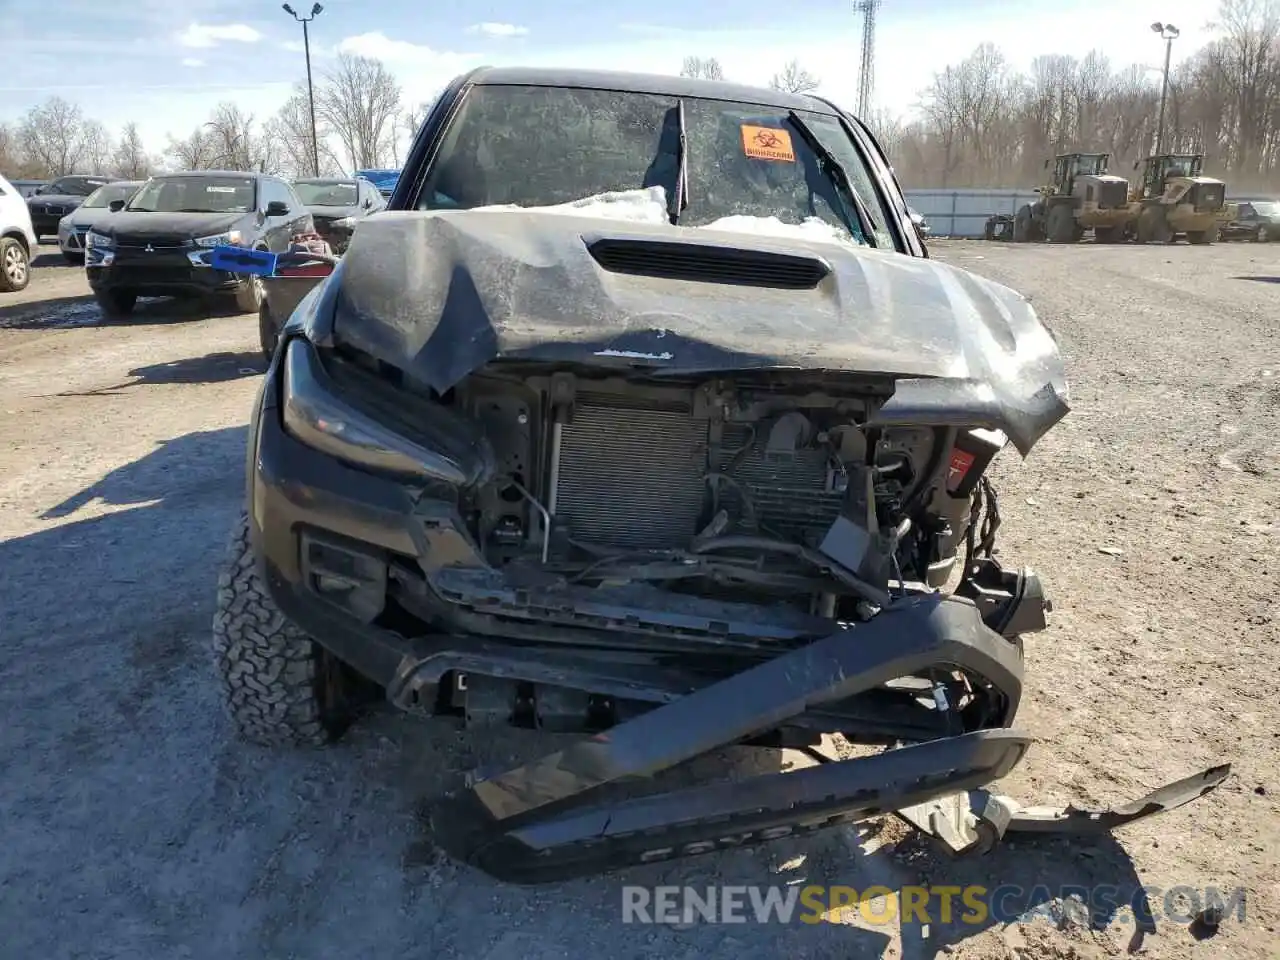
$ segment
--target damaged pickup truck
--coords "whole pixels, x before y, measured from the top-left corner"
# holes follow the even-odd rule
[[[926,256],[885,155],[864,125],[821,98],[681,78],[485,67],[453,81],[420,129],[388,210],[365,220],[341,262],[300,303],[282,330],[253,413],[247,463],[248,501],[220,581],[212,643],[225,697],[241,736],[259,743],[322,743],[341,733],[371,694],[413,714],[575,733],[581,741],[524,767],[477,774],[447,808],[459,818],[462,856],[503,880],[538,882],[742,846],[895,812],[956,852],[987,848],[1008,830],[1102,831],[1205,794],[1230,768],[1214,767],[1113,811],[1027,809],[985,788],[1019,763],[1031,740],[1013,727],[1024,678],[1023,636],[1043,629],[1050,605],[1038,576],[995,560],[999,508],[988,467],[1008,446],[1023,456],[1067,413],[1067,386],[1056,342],[1022,295]],[[741,781],[646,793],[654,774],[731,743],[813,748],[828,734],[881,752]]]

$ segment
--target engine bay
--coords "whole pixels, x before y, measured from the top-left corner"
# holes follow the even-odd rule
[[[533,569],[581,585],[659,584],[667,590],[723,599],[781,599],[820,616],[853,619],[858,602],[884,606],[889,585],[937,588],[949,578],[970,525],[973,488],[1004,441],[1001,436],[946,428],[871,427],[874,412],[892,391],[892,382],[838,378],[819,388],[810,374],[803,389],[783,376],[673,381],[496,366],[469,378],[441,400],[481,428],[493,451],[493,478],[464,495],[458,511],[488,566],[514,574]]]

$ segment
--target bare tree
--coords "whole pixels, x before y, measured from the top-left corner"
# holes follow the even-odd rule
[[[208,128],[203,125],[197,126],[185,139],[176,139],[170,135],[166,155],[182,170],[212,169],[215,165],[213,161],[216,154],[216,144]]]
[[[383,167],[395,153],[396,129],[401,99],[400,87],[384,64],[374,59],[339,53],[335,67],[323,76],[316,97],[317,113],[333,131],[340,142],[351,169]]]
[[[82,157],[83,139],[82,135],[83,117],[80,107],[55,96],[28,111],[18,125],[19,150],[29,167],[42,176],[55,177],[74,172]]]
[[[12,174],[19,169],[20,163],[17,146],[17,138],[14,131],[8,123],[0,122],[0,171],[7,171]]]
[[[274,172],[279,166],[278,152],[270,137],[260,135],[255,124],[254,115],[245,113],[235,103],[223,102],[216,107],[211,118],[205,125],[210,143],[210,159],[213,166],[224,169],[246,171]]]
[[[86,173],[103,174],[108,168],[114,148],[109,133],[103,124],[96,120],[88,119],[83,122],[81,130],[81,158],[80,166]]]
[[[684,58],[683,64],[680,72],[681,76],[692,78],[715,80],[724,80],[725,76],[722,66],[715,57],[705,58],[694,56],[689,56]]]
[[[775,90],[793,93],[806,93],[817,89],[820,85],[820,80],[801,66],[798,61],[793,59],[787,63],[781,73],[774,74],[769,84]]]
[[[319,148],[319,164],[315,160],[315,150],[313,144],[310,107],[305,87],[299,84],[277,114],[267,122],[263,131],[277,149],[281,166],[295,176],[314,176],[318,168],[322,175],[339,175],[343,172],[341,163],[334,154],[330,142],[332,131],[328,125],[318,118],[315,141]]]
[[[150,175],[152,168],[151,161],[145,149],[136,123],[130,121],[122,129],[119,142],[114,152],[111,164],[112,173],[124,179],[135,180],[145,179]]]

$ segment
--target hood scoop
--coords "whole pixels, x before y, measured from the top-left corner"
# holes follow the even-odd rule
[[[611,272],[645,277],[793,290],[812,289],[831,273],[831,266],[820,257],[747,249],[702,242],[680,242],[651,239],[605,237],[592,240],[587,244],[590,254],[601,267]]]

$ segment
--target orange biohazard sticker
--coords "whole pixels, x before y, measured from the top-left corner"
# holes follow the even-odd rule
[[[744,152],[749,157],[774,161],[795,162],[795,155],[789,131],[782,129],[749,125],[741,125]]]

